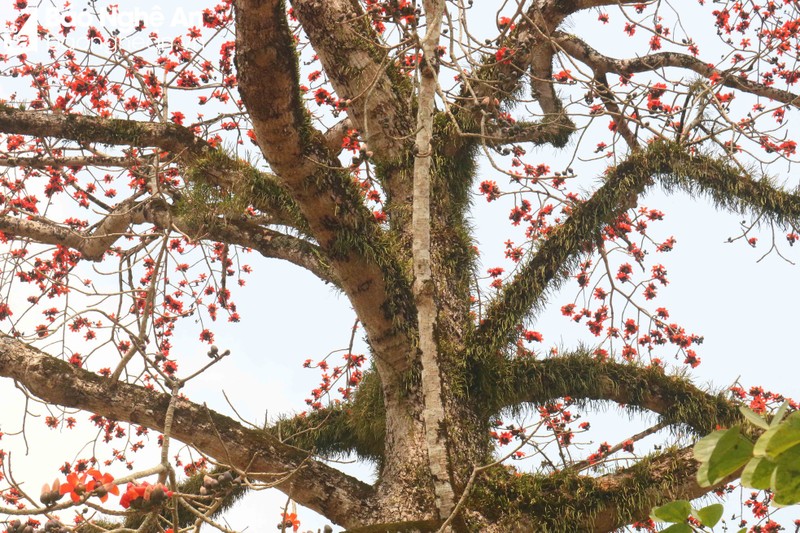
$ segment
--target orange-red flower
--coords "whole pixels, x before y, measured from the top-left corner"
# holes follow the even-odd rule
[[[92,485],[92,489],[102,502],[107,501],[109,492],[114,495],[119,495],[119,488],[114,482],[114,478],[110,473],[101,474],[97,469],[89,469],[88,474],[94,479],[88,483]]]
[[[292,512],[293,513],[283,513],[283,523],[284,527],[291,526],[294,532],[298,531],[300,525],[300,521],[297,517],[296,513]]]
[[[86,473],[79,476],[74,472],[67,475],[67,482],[60,485],[60,494],[69,494],[73,502],[77,503],[83,500],[86,495],[94,493],[104,503],[107,499],[109,493],[119,495],[119,488],[113,483],[114,479],[109,473],[103,474],[95,469],[89,469]]]
[[[159,505],[172,496],[172,492],[167,489],[163,484],[159,483],[153,485],[146,482],[140,484],[128,483],[125,493],[121,496],[120,505],[126,509],[132,507],[135,509],[141,509],[147,503],[154,505]]]
[[[60,494],[69,494],[72,501],[76,503],[80,502],[87,493],[91,491],[91,488],[87,487],[86,482],[87,475],[85,474],[79,477],[74,471],[67,476],[67,482],[60,485]]]

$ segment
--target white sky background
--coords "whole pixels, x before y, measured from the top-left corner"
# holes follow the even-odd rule
[[[660,259],[668,268],[671,285],[660,290],[657,304],[668,308],[673,318],[706,339],[697,350],[703,362],[693,373],[697,382],[724,389],[739,378],[743,386],[758,385],[797,398],[798,314],[800,270],[773,254],[760,261],[767,235],[761,235],[759,246],[753,250],[745,242],[725,243],[728,237],[738,235],[740,216],[715,211],[707,202],[689,200],[683,192],[667,196],[654,189],[640,204],[666,212],[665,221],[652,225],[654,233],[678,240],[674,251]],[[243,321],[232,326],[222,320],[215,323],[216,345],[232,350],[232,356],[187,386],[185,392],[193,401],[207,401],[210,407],[233,416],[221,393],[224,389],[241,416],[256,423],[274,419],[277,414],[305,410],[304,400],[318,383],[318,371],[301,369],[306,358],[319,359],[329,352],[346,347],[354,317],[346,298],[298,268],[279,261],[259,261],[254,253],[247,261],[255,267],[246,288],[233,293]],[[95,437],[84,415],[77,415],[80,431],[55,432],[44,427],[42,419],[27,420],[29,455],[19,438],[3,438],[3,448],[10,451],[14,476],[36,496],[41,484],[58,476],[57,468],[78,453],[81,445]],[[488,204],[476,195],[474,220],[484,268],[505,265],[502,242],[509,237],[508,202]],[[274,531],[286,497],[273,490],[247,496],[227,517],[231,528],[259,532]],[[545,346],[574,347],[579,339],[587,340],[584,326],[577,326],[560,315],[559,306],[571,301],[578,288],[569,282],[561,293],[553,296],[551,307],[536,320],[535,328],[545,334]],[[141,1],[132,6],[132,21],[163,13],[162,37],[185,31],[185,21],[209,6],[187,1],[163,3]],[[618,57],[628,51],[619,14],[609,9],[613,19],[607,28],[598,25],[591,13],[586,20],[573,20],[574,29],[602,51],[616,47]],[[612,408],[606,416],[589,416],[596,430],[593,450],[602,439],[614,444],[646,426],[641,420],[631,424]],[[0,382],[0,430],[8,434],[20,429],[22,396],[10,382]],[[175,347],[203,358],[207,347],[197,341],[197,327],[179,328]],[[494,2],[477,1],[475,20],[486,20],[486,35],[494,35]],[[704,10],[704,17],[683,17],[684,24],[697,24],[696,34],[715,38],[709,9]],[[302,530],[319,528],[327,522],[304,510],[301,515]],[[797,184],[796,170],[781,162],[770,171]],[[479,179],[496,179],[502,188],[508,181],[484,165]],[[595,174],[581,173],[582,186],[587,189],[599,183]],[[0,19],[10,19],[10,0],[1,0]],[[370,477],[370,466],[348,466],[364,479]],[[15,89],[0,78],[0,98]],[[713,45],[701,39],[701,58],[712,59],[704,49]],[[788,510],[781,521],[798,518],[796,510]],[[800,262],[800,245],[788,257]],[[149,467],[143,456],[136,462],[136,469]],[[539,157],[551,157],[551,149],[540,150]],[[182,9],[187,16],[174,17],[174,10]],[[528,160],[536,160],[535,151],[529,151]],[[366,351],[362,341],[355,353]],[[154,453],[154,444],[141,453]],[[126,475],[121,468],[112,474]],[[84,7],[75,1],[74,10]]]

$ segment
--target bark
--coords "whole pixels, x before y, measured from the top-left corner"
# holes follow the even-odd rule
[[[750,80],[740,75],[742,71],[738,69],[722,70],[708,64],[693,56],[675,52],[661,52],[649,54],[644,57],[617,59],[607,57],[587,44],[577,36],[559,31],[553,34],[553,42],[566,54],[588,65],[597,72],[624,75],[658,70],[671,67],[689,70],[705,77],[720,76],[720,85],[771,99],[794,106],[800,105],[800,98],[791,92]]]
[[[409,367],[410,339],[392,321],[413,321],[409,281],[398,263],[387,236],[366,209],[350,176],[328,150],[323,135],[311,127],[300,97],[297,62],[291,33],[281,1],[242,0],[237,5],[237,63],[248,67],[240,69],[240,90],[253,122],[259,144],[270,165],[301,210],[320,246],[330,258],[341,284],[362,320],[375,350],[385,357],[385,375],[395,374],[397,379]],[[386,308],[398,306],[394,317],[388,315]],[[261,39],[262,35],[273,35],[271,39]]]
[[[254,479],[274,483],[299,503],[317,511],[345,527],[362,523],[372,512],[370,501],[372,490],[369,486],[312,458],[306,453],[283,443],[268,433],[244,427],[239,423],[204,406],[181,400],[175,409],[171,430],[173,438],[190,445],[223,463],[233,466]],[[169,395],[121,382],[111,383],[108,379],[78,368],[5,335],[0,335],[0,376],[15,380],[35,396],[48,403],[89,411],[113,420],[125,421],[159,431],[164,430],[164,418],[170,399]]]
[[[692,498],[709,492],[693,482],[697,467],[688,449],[668,450],[631,467],[599,477],[583,474],[580,461],[550,475],[521,474],[503,466],[487,466],[495,460],[487,425],[502,412],[546,405],[567,395],[582,403],[613,402],[658,414],[660,427],[686,426],[698,433],[739,420],[735,405],[692,384],[685,376],[664,374],[660,369],[596,361],[580,350],[569,356],[537,360],[509,356],[522,324],[530,320],[582,257],[591,253],[603,228],[637,204],[640,195],[653,184],[709,197],[724,209],[751,213],[778,225],[800,225],[800,196],[713,156],[663,138],[645,144],[628,121],[606,77],[676,67],[708,77],[719,75],[723,86],[796,106],[795,94],[747,80],[679,53],[659,53],[640,58],[611,59],[561,29],[566,18],[581,10],[618,4],[603,0],[543,0],[520,6],[517,27],[502,31],[469,73],[463,72],[461,92],[437,112],[438,47],[446,1],[424,0],[425,35],[405,43],[421,52],[415,87],[357,2],[346,0],[293,0],[293,9],[348,117],[325,132],[317,130],[302,96],[295,33],[281,0],[236,0],[236,64],[240,92],[271,173],[260,172],[178,126],[0,108],[0,132],[57,139],[75,148],[69,157],[0,159],[4,167],[89,166],[137,167],[148,158],[89,156],[88,144],[148,148],[166,164],[179,165],[189,184],[187,190],[148,191],[105,210],[96,224],[84,232],[12,209],[0,214],[1,235],[79,250],[86,260],[100,261],[124,235],[140,234],[140,226],[251,248],[266,256],[289,261],[343,290],[364,325],[374,364],[351,401],[256,431],[190,401],[178,400],[169,435],[257,479],[274,483],[292,499],[357,532],[435,531],[447,518],[455,531],[608,531],[645,516],[651,507],[675,498]],[[630,148],[585,200],[568,205],[569,214],[532,251],[485,309],[480,324],[470,314],[471,277],[477,268],[469,217],[478,148],[520,143],[564,147],[577,128],[553,82],[553,64],[560,54],[581,62],[593,71],[592,87]],[[41,400],[164,431],[169,396],[126,383],[108,380],[47,355],[11,337],[0,335],[0,376],[14,380]],[[350,172],[339,160],[342,137],[352,128],[359,129],[386,200],[387,224],[376,222]],[[178,206],[199,183],[236,198],[262,212],[256,217],[222,211],[187,213]],[[372,487],[328,466],[316,456],[334,457],[350,453],[375,461],[380,474]],[[497,112],[513,105],[526,85],[538,110],[527,123],[502,123]],[[457,501],[463,512],[450,516]],[[507,61],[495,54],[510,49]]]
[[[94,142],[111,145],[136,146],[154,146],[175,154],[198,155],[208,148],[208,142],[195,136],[186,128],[173,124],[149,123],[120,119],[103,118],[68,114],[55,114],[47,112],[18,110],[7,106],[0,106],[0,131],[6,133],[73,140],[77,142]]]
[[[419,70],[420,82],[418,102],[417,131],[415,149],[413,208],[413,234],[414,292],[417,314],[421,371],[421,384],[424,407],[423,411],[428,460],[434,486],[435,502],[440,518],[447,518],[456,503],[448,469],[445,416],[442,400],[442,383],[438,361],[438,351],[434,333],[437,314],[431,264],[431,181],[432,137],[434,110],[434,100],[438,83],[437,49],[445,2],[429,0],[424,3],[426,16],[427,32],[421,44],[423,59]]]

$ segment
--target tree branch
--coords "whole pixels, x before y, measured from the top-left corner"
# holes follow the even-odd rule
[[[563,105],[555,90],[552,78],[552,62],[554,51],[547,37],[562,22],[565,15],[561,11],[560,2],[534,2],[521,17],[517,27],[504,32],[496,39],[498,50],[505,50],[502,60],[494,54],[486,54],[472,73],[462,73],[463,81],[459,97],[450,104],[459,129],[463,135],[445,144],[445,154],[468,153],[474,146],[477,138],[495,146],[517,142],[530,142],[536,145],[550,144],[556,147],[564,147],[575,129],[574,123],[563,110]],[[507,125],[499,121],[489,120],[501,106],[514,101],[514,96],[522,90],[523,79],[529,71],[532,96],[542,108],[543,115],[538,121]]]
[[[624,75],[650,71],[670,67],[684,68],[708,78],[714,75],[720,76],[720,85],[771,99],[789,105],[800,106],[800,96],[793,93],[746,79],[742,76],[743,72],[734,70],[720,70],[697,58],[676,52],[662,52],[649,54],[643,57],[624,59],[612,59],[602,54],[576,36],[559,31],[554,33],[552,41],[568,55],[579,61],[588,65],[597,72]]]
[[[656,178],[668,190],[679,188],[694,194],[701,193],[709,195],[716,203],[718,207],[739,212],[752,211],[776,223],[796,226],[800,224],[800,195],[779,190],[766,176],[758,180],[712,155],[690,154],[680,144],[656,141],[641,150],[630,154],[624,162],[609,170],[605,183],[585,202],[575,207],[570,217],[553,231],[514,277],[488,306],[484,320],[477,329],[474,346],[479,346],[483,357],[493,356],[510,342],[515,328],[530,314],[536,305],[542,305],[546,291],[553,290],[567,277],[580,256],[590,250],[597,232],[622,212],[637,205],[638,197]]]
[[[303,239],[282,233],[260,226],[245,219],[224,219],[210,225],[198,228],[196,232],[204,232],[204,237],[211,240],[233,244],[253,249],[265,257],[285,260],[308,271],[321,280],[339,287],[340,285],[319,247]],[[184,228],[189,235],[199,233],[189,233],[192,228],[181,219],[176,219],[175,224],[179,229]]]
[[[52,137],[72,140],[76,142],[94,142],[111,145],[140,146],[154,146],[177,155],[193,154],[199,156],[209,145],[185,127],[174,124],[138,122],[126,119],[117,119],[16,109],[0,105],[0,132],[39,137]]]
[[[120,157],[91,155],[93,156],[63,157],[10,157],[0,158],[0,166],[9,167],[29,168],[44,169],[48,167],[106,167],[127,168],[143,164],[140,159],[131,157]]]
[[[605,183],[585,202],[575,207],[570,217],[553,231],[511,281],[507,283],[488,307],[483,321],[477,329],[473,346],[481,347],[484,356],[491,357],[510,342],[514,329],[530,313],[533,306],[542,304],[545,292],[558,286],[569,274],[571,266],[577,262],[579,256],[589,250],[597,232],[622,212],[636,205],[638,197],[652,180],[655,175],[671,171],[671,155],[684,152],[668,144],[656,142],[641,152],[631,154],[626,160],[607,172]]]
[[[359,130],[377,159],[389,162],[399,160],[410,147],[413,133],[413,116],[410,104],[412,91],[410,81],[396,69],[358,3],[347,0],[295,0],[292,4],[296,15],[320,60],[331,83],[339,98],[347,101],[347,113],[355,128]]]
[[[326,283],[338,284],[318,247],[306,240],[266,228],[246,219],[215,218],[210,220],[194,220],[189,217],[176,214],[177,209],[159,198],[150,198],[137,203],[126,201],[115,208],[90,230],[81,232],[43,218],[20,218],[9,216],[0,216],[0,231],[12,237],[27,239],[43,244],[65,246],[81,252],[82,258],[92,261],[101,261],[117,240],[128,233],[130,227],[137,224],[149,223],[164,231],[176,230],[197,240],[211,240],[253,249],[265,257],[285,260],[307,270]]]
[[[788,192],[780,188],[776,181],[768,176],[758,178],[738,167],[729,164],[721,158],[713,155],[697,154],[693,156],[685,155],[682,171],[664,175],[661,180],[662,185],[668,193],[676,189],[686,191],[690,196],[704,195],[710,198],[717,208],[743,214],[749,212],[777,224],[796,228],[800,227],[800,191]]]
[[[415,152],[413,181],[412,254],[414,281],[412,289],[417,310],[421,388],[424,406],[422,414],[425,427],[425,440],[430,471],[433,479],[434,491],[439,518],[446,519],[455,505],[455,496],[449,475],[445,415],[442,397],[442,379],[435,329],[438,317],[432,269],[433,255],[431,249],[431,195],[432,183],[431,162],[433,158],[432,135],[438,72],[437,48],[441,32],[441,25],[445,7],[445,0],[424,0],[427,30],[421,42],[422,59],[419,71],[420,83],[416,124]]]
[[[693,457],[692,446],[683,448],[668,450],[660,454],[650,457],[631,467],[597,478],[597,486],[600,491],[609,495],[606,505],[593,518],[593,531],[597,533],[607,533],[636,521],[646,520],[653,508],[675,500],[692,500],[708,494],[740,477],[741,470],[729,476],[714,486],[702,487],[697,484],[697,472],[699,464]]]
[[[240,91],[252,119],[259,144],[267,160],[299,207],[320,247],[331,260],[331,265],[364,325],[380,365],[384,363],[382,377],[404,372],[408,368],[411,340],[403,330],[413,327],[415,315],[408,277],[399,263],[390,238],[366,208],[350,174],[342,168],[337,158],[327,149],[324,136],[310,126],[299,89],[299,75],[293,39],[281,1],[275,0],[240,0],[237,4],[237,63],[248,67],[240,69]]]
[[[708,493],[738,477],[738,472],[714,487],[699,487],[695,481],[698,464],[692,457],[692,448],[688,448],[674,449],[642,458],[632,466],[601,477],[582,476],[568,471],[556,472],[550,475],[527,474],[500,467],[493,469],[477,484],[470,500],[471,508],[477,508],[486,516],[501,525],[492,532],[513,530],[524,531],[546,531],[550,533],[570,533],[576,531],[607,533],[638,520],[646,519],[653,507],[678,499],[693,499]]]
[[[376,169],[375,175],[386,195],[384,210],[389,216],[393,227],[407,230],[410,226],[410,211],[408,207],[412,202],[411,162],[414,131],[413,90],[411,81],[395,64],[396,58],[390,57],[388,47],[371,26],[370,15],[366,14],[359,3],[348,0],[296,0],[292,3],[294,11],[315,51],[338,98],[345,103],[349,126],[358,130],[372,156]]]
[[[699,388],[684,374],[668,375],[660,368],[599,361],[587,352],[580,350],[567,355],[538,360],[530,358],[509,359],[497,369],[494,377],[490,368],[480,378],[495,385],[493,396],[481,391],[481,397],[486,398],[487,416],[495,415],[501,411],[525,403],[540,405],[568,396],[577,401],[611,401],[633,408],[644,409],[660,415],[661,421],[673,424],[685,424],[699,435],[710,433],[719,425],[725,427],[732,425],[741,419],[737,404],[719,395],[712,394]]]
[[[274,216],[277,223],[288,225],[302,231],[307,227],[293,201],[272,175],[257,171],[249,164],[231,157],[221,149],[212,149],[205,140],[193,135],[189,129],[175,124],[149,123],[127,120],[34,111],[24,111],[0,106],[0,132],[13,134],[64,139],[80,143],[97,143],[132,146],[152,146],[170,152],[188,167],[185,174],[189,179],[202,181],[242,195],[258,209]],[[110,165],[129,167],[135,159],[93,156],[84,158],[55,158],[47,163],[53,166],[70,166],[74,164],[103,166]],[[21,166],[40,167],[46,160],[14,158],[10,160],[0,160],[1,166],[11,166],[11,161]]]
[[[126,231],[131,224],[142,216],[142,211],[147,205],[147,201],[136,204],[130,199],[121,203],[108,214],[89,232],[79,232],[42,218],[20,218],[8,216],[0,216],[0,231],[16,237],[27,238],[43,244],[58,245],[72,248],[80,252],[82,257],[91,261],[101,261],[108,250]]]
[[[307,453],[282,443],[267,432],[247,428],[227,417],[196,404],[183,400],[176,405],[171,431],[174,438],[191,445],[203,453],[249,473],[251,478],[272,482],[292,473],[276,487],[290,496],[297,502],[324,515],[333,521],[346,527],[357,526],[371,512],[369,500],[373,490],[370,486],[309,457]],[[0,333],[0,376],[14,379],[34,395],[47,403],[85,410],[112,419],[144,426],[157,431],[163,430],[164,416],[171,396],[126,383],[117,382],[112,394],[107,379],[69,364]]]

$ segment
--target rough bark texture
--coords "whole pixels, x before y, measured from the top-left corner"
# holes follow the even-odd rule
[[[253,476],[269,482],[278,482],[292,472],[287,480],[280,483],[286,491],[297,495],[298,500],[346,527],[360,522],[357,517],[370,513],[368,501],[372,491],[371,487],[319,462],[307,460],[307,454],[282,443],[267,433],[243,427],[240,423],[201,406],[187,401],[179,401],[172,424],[172,436],[240,469],[258,473]],[[48,403],[87,410],[113,420],[123,420],[157,430],[164,430],[164,416],[170,399],[168,395],[119,382],[113,383],[93,373],[80,369],[3,335],[0,339],[0,375],[18,381],[32,394]],[[60,383],[58,387],[53,386],[54,381]]]
[[[439,85],[440,45],[448,2],[427,0],[408,26],[407,52],[417,54],[410,77],[377,33],[361,3],[347,0],[294,0],[291,7],[338,97],[344,101],[346,118],[325,132],[317,130],[303,95],[294,30],[281,0],[236,0],[236,64],[240,94],[270,173],[258,170],[179,126],[0,107],[0,133],[58,139],[79,147],[109,144],[130,149],[125,156],[23,157],[0,160],[0,166],[30,169],[59,165],[140,168],[153,158],[181,169],[190,187],[202,185],[237,201],[238,210],[191,204],[186,190],[147,188],[121,203],[99,210],[100,222],[82,230],[13,208],[0,211],[0,236],[73,249],[85,260],[100,262],[120,249],[124,237],[144,235],[143,226],[160,234],[250,248],[263,256],[289,261],[343,291],[364,326],[373,364],[350,401],[256,431],[188,400],[178,400],[169,435],[211,457],[275,485],[296,501],[342,526],[363,533],[436,531],[448,517],[451,531],[609,531],[647,516],[651,507],[677,498],[693,498],[713,490],[695,485],[696,466],[688,449],[669,449],[629,467],[597,477],[585,474],[580,460],[546,474],[520,473],[502,465],[484,468],[496,459],[489,425],[502,413],[541,407],[568,397],[584,405],[613,401],[630,410],[655,413],[664,427],[687,427],[698,434],[738,421],[736,405],[693,384],[685,375],[671,375],[658,368],[598,360],[582,349],[544,359],[517,356],[519,332],[582,260],[594,253],[608,226],[638,205],[640,196],[652,186],[707,196],[725,210],[754,213],[763,221],[796,227],[800,222],[800,198],[716,155],[686,146],[687,135],[644,139],[644,126],[609,86],[609,77],[678,67],[705,77],[720,77],[720,86],[796,106],[795,94],[727,73],[683,54],[663,53],[628,59],[609,59],[560,27],[575,12],[618,2],[545,0],[521,4],[515,26],[508,25],[460,78],[461,87],[447,99]],[[477,176],[477,152],[525,143],[561,148],[574,139],[581,117],[571,115],[554,82],[554,62],[565,56],[590,68],[592,80],[587,96],[609,118],[626,145],[585,199],[567,204],[558,221],[531,249],[499,291],[484,300],[479,321],[472,314],[473,278],[479,264],[471,232],[470,203]],[[0,333],[0,372],[42,401],[164,431],[169,396],[83,371],[16,338]],[[386,198],[383,223],[367,208],[352,171],[340,159],[342,139],[352,127],[359,130],[375,181]],[[377,463],[378,480],[373,487],[340,472],[319,458],[351,454]],[[540,112],[532,121],[513,123],[497,111],[510,109],[525,88]],[[245,206],[264,213],[259,217],[242,215]]]
[[[424,404],[423,416],[429,466],[434,484],[435,503],[441,519],[447,518],[455,505],[454,494],[449,475],[445,415],[442,399],[442,381],[434,332],[437,316],[437,310],[431,263],[431,162],[433,154],[432,141],[435,95],[438,71],[436,50],[439,40],[441,23],[444,10],[444,2],[427,0],[424,4],[428,23],[428,30],[421,44],[423,64],[420,73],[415,149],[412,231],[413,235],[412,253],[414,266],[414,283],[413,288],[417,310],[422,393]]]

